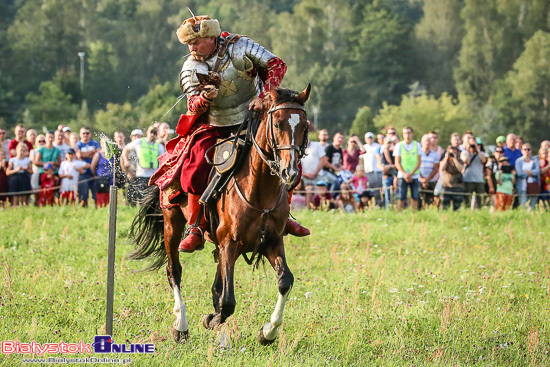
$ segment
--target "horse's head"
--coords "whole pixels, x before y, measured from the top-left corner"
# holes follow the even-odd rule
[[[269,144],[273,152],[274,157],[277,164],[278,174],[287,189],[293,186],[299,177],[299,172],[298,165],[305,152],[308,142],[308,127],[307,116],[304,104],[308,100],[312,85],[308,85],[306,89],[299,93],[286,89],[274,89],[270,90],[271,102],[271,106],[267,112],[268,116],[267,122],[268,136]]]

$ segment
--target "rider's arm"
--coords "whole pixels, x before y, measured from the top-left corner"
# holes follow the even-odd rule
[[[259,44],[247,37],[241,37],[235,46],[239,49],[244,49],[244,54],[252,63],[260,78],[264,83],[263,91],[260,93],[259,98],[264,99],[271,88],[278,88],[280,85],[287,70],[287,67],[283,60],[279,58]],[[249,70],[244,57],[243,59],[244,64],[243,66],[245,70]],[[238,63],[240,61],[234,61]],[[236,65],[238,69],[240,67]]]

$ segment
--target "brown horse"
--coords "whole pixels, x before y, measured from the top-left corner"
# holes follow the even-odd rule
[[[215,256],[217,263],[217,270],[212,288],[213,302],[215,312],[204,316],[203,325],[209,329],[214,329],[234,313],[236,304],[233,277],[236,259],[250,252],[267,259],[278,275],[278,301],[269,321],[261,328],[258,336],[260,343],[266,345],[274,342],[283,319],[283,310],[293,284],[294,278],[286,263],[283,238],[285,225],[289,214],[288,196],[287,189],[293,186],[299,178],[299,164],[307,145],[308,123],[304,104],[309,99],[310,85],[300,93],[285,89],[272,90],[265,108],[265,112],[252,139],[253,144],[242,165],[228,184],[216,205],[219,217],[219,225],[211,230],[210,237],[216,245]],[[167,262],[167,277],[173,290],[175,303],[173,311],[176,317],[172,334],[176,342],[187,339],[189,330],[180,286],[182,270],[177,249],[187,222],[186,197],[178,206],[160,211],[158,187],[153,185],[130,229],[130,235],[137,248],[129,257],[133,259],[142,259],[152,256],[157,257],[150,269],[157,270]]]

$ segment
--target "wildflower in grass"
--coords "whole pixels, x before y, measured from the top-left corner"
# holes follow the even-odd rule
[[[307,291],[305,294],[305,298],[308,299],[312,296],[312,292],[311,291]]]

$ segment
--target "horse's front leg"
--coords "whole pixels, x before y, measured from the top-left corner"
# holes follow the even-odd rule
[[[234,274],[235,262],[239,255],[237,248],[237,244],[230,242],[229,244],[220,248],[218,266],[213,286],[212,285],[213,302],[216,313],[206,315],[203,319],[203,325],[209,329],[213,329],[225,322],[226,319],[234,313],[236,303],[234,291]]]
[[[174,305],[173,312],[176,317],[173,327],[172,334],[174,341],[179,342],[183,342],[187,340],[189,335],[189,331],[188,322],[186,316],[186,309],[181,292],[181,286],[182,267],[179,260],[179,253],[177,249],[184,230],[186,221],[184,215],[178,207],[163,210],[164,222],[164,234],[165,246],[168,258],[167,269],[167,277],[173,291],[174,301]]]
[[[260,344],[264,345],[268,345],[274,342],[278,335],[279,326],[282,324],[284,308],[293,285],[294,279],[293,275],[287,266],[284,248],[284,244],[282,238],[281,238],[276,246],[268,248],[266,255],[271,265],[276,272],[278,277],[278,291],[279,291],[277,303],[268,323],[265,324],[260,330],[258,337]]]

